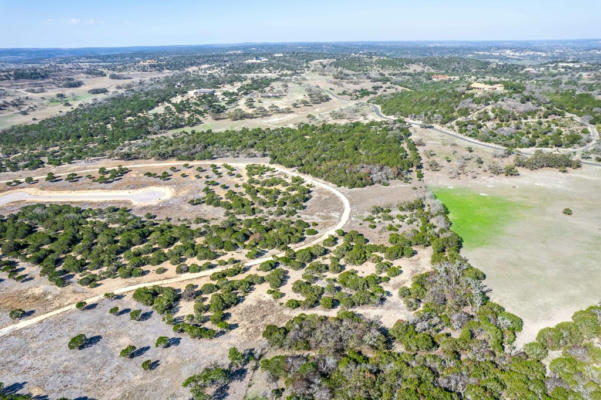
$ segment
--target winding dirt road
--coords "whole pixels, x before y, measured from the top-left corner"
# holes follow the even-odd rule
[[[586,145],[578,148],[564,149],[530,148],[522,148],[516,151],[517,154],[524,155],[532,155],[536,150],[559,151],[567,153],[576,153],[576,152],[589,150],[595,146],[599,141],[599,133],[594,125],[589,124],[585,122],[580,118],[574,115],[570,115],[582,123],[586,124],[591,133],[593,140]],[[466,142],[483,147],[495,150],[505,151],[507,148],[501,145],[491,143],[483,142],[449,130],[439,126],[430,124],[425,125],[429,125],[429,129],[442,134],[453,137]],[[373,110],[378,117],[389,120],[393,120],[397,118],[383,114],[379,105],[373,105]],[[423,126],[425,123],[407,118],[402,117],[405,121],[414,126]],[[601,167],[601,163],[584,160],[580,160],[582,164]]]
[[[336,188],[322,181],[312,177],[284,167],[262,163],[254,163],[250,162],[246,163],[203,161],[183,161],[181,162],[163,162],[149,163],[126,165],[130,169],[181,165],[185,163],[192,165],[203,165],[209,163],[219,165],[227,164],[238,167],[243,167],[250,164],[260,164],[268,166],[288,175],[301,177],[306,181],[312,184],[328,191],[335,195],[341,202],[343,206],[343,212],[337,224],[321,234],[318,238],[294,248],[298,250],[312,246],[321,242],[330,235],[335,234],[335,231],[342,228],[349,221],[351,208],[349,200]],[[179,282],[197,279],[228,268],[230,266],[225,266],[195,273],[183,274],[177,277],[132,285],[119,288],[111,291],[116,294],[122,294],[130,292],[142,287],[158,285],[166,285]],[[76,309],[76,302],[49,312],[27,319],[18,322],[0,329],[0,338],[14,332],[25,328],[62,313]],[[245,263],[246,266],[251,267],[272,259],[283,254],[282,252],[274,255],[262,257]],[[83,300],[89,304],[98,302],[104,299],[104,295],[98,295]],[[79,174],[83,174],[97,171],[97,169],[74,171]],[[40,176],[33,179],[41,179],[46,176]],[[58,174],[55,176],[61,176],[67,174]],[[0,181],[2,183],[8,181]]]

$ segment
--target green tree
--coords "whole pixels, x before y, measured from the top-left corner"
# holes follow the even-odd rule
[[[87,341],[87,337],[83,334],[79,334],[71,338],[68,344],[68,348],[71,350],[78,349],[78,350],[82,349],[85,345]]]

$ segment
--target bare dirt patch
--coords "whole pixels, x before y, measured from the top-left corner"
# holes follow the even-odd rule
[[[126,298],[116,301],[99,303],[95,309],[63,314],[56,318],[47,320],[31,328],[0,339],[3,355],[0,361],[0,379],[7,384],[23,384],[23,392],[34,392],[54,398],[65,396],[71,398],[83,396],[94,399],[144,399],[149,398],[172,399],[189,399],[189,391],[180,385],[189,376],[214,363],[224,364],[229,347],[235,346],[242,350],[260,345],[261,339],[246,337],[243,341],[236,335],[225,335],[212,340],[197,340],[184,336],[176,336],[154,311]],[[152,316],[144,321],[132,321],[126,313],[119,316],[113,316],[107,312],[112,306],[118,306],[122,309],[141,309],[145,312],[152,312]],[[70,337],[82,332],[88,337],[94,337],[98,342],[83,350],[68,350],[67,345]],[[244,378],[230,384],[229,394],[231,398],[243,398],[246,383]],[[128,344],[136,345],[142,354],[132,359],[119,358],[119,351]],[[177,337],[176,344],[165,349],[155,348],[154,344],[158,336]],[[159,366],[154,371],[144,371],[140,365],[145,359],[158,360]]]

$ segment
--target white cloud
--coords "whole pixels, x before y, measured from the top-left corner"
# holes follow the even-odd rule
[[[70,24],[76,25],[80,23],[82,21],[78,18],[71,18],[69,21]]]

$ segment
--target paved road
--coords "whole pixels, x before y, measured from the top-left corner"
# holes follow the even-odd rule
[[[322,181],[307,175],[282,167],[269,164],[263,164],[284,173],[294,176],[300,176],[308,182],[332,193],[340,200],[343,206],[343,212],[337,224],[312,241],[295,247],[296,250],[312,246],[321,242],[330,235],[335,234],[335,231],[342,228],[349,221],[351,208],[349,200],[336,188]],[[177,277],[132,285],[119,288],[111,291],[116,294],[122,294],[130,292],[142,287],[158,285],[165,285],[185,281],[197,279],[228,268],[229,267],[225,266],[195,273],[183,274]],[[65,312],[77,309],[74,303],[49,312],[27,319],[18,322],[0,329],[0,337],[5,336],[11,333],[33,325],[47,319]],[[183,161],[181,162],[163,162],[125,165],[129,169],[181,165],[187,162]],[[209,163],[218,165],[227,164],[239,167],[243,167],[249,164],[258,164],[256,163],[233,163],[205,161],[193,162],[189,160],[188,164],[193,165],[201,165]],[[272,256],[267,256],[247,262],[245,265],[251,267],[272,259],[283,254],[283,252]],[[89,304],[95,303],[104,299],[104,295],[98,295],[83,300]],[[98,171],[96,169],[89,169],[74,172],[81,174]],[[39,180],[45,176],[34,178]],[[67,175],[65,174],[57,174],[56,176]]]
[[[483,142],[433,125],[430,125],[429,129],[439,133],[441,133],[475,145],[501,151],[505,151],[507,148],[501,145]],[[574,153],[580,151],[591,149],[599,140],[599,133],[594,125],[587,124],[587,125],[593,137],[593,141],[585,146],[574,149],[562,149],[563,152]],[[552,151],[557,149],[528,148],[514,151],[518,154],[523,155],[530,155],[537,150],[548,150]],[[374,112],[381,118],[389,120],[395,120],[396,118],[385,115],[382,113],[379,105],[373,105]],[[420,127],[424,125],[424,123],[406,118],[403,118],[405,121],[414,126]],[[581,160],[582,164],[601,167],[601,163],[595,162],[593,161]],[[576,116],[573,116],[581,122],[586,124],[586,123]]]

